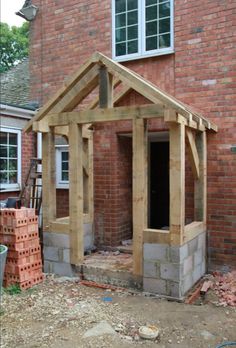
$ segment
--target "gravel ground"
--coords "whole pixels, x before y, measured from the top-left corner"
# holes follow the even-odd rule
[[[165,348],[214,348],[219,344],[226,341],[236,341],[236,309],[231,307],[219,307],[211,303],[211,299],[208,295],[207,304],[195,305],[189,305],[146,296],[140,293],[132,294],[127,291],[111,291],[85,287],[75,280],[71,281],[61,278],[50,276],[41,284],[33,288],[18,294],[11,295],[4,292],[1,301],[0,331],[1,343],[0,348],[34,348],[38,347],[63,348],[126,348],[130,347]],[[143,325],[156,325],[160,330],[160,336],[158,340],[152,341],[141,339],[138,334],[138,328]],[[113,334],[104,334],[100,333],[94,337],[83,337],[86,332],[98,324],[107,325],[114,329]]]

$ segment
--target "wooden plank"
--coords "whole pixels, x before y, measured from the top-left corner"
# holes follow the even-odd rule
[[[56,219],[56,181],[55,158],[55,137],[52,129],[50,132],[42,135],[42,184],[43,182],[42,189],[42,194],[43,200],[42,198],[43,218],[43,227],[46,228],[49,226],[49,222]]]
[[[24,131],[28,131],[32,128],[33,122],[41,120],[44,116],[52,110],[52,109],[74,86],[94,65],[98,60],[99,58],[97,53],[94,53],[89,60],[84,63],[70,78],[65,81],[63,85],[46,104],[42,107],[36,115],[29,121],[24,129]]]
[[[194,185],[194,217],[196,221],[202,221],[206,224],[207,214],[207,145],[206,132],[200,132],[196,134],[196,146],[199,158],[199,179],[195,180]]]
[[[83,207],[83,211],[84,213],[88,213],[89,209],[89,193],[88,189],[89,181],[89,161],[88,144],[88,140],[87,138],[83,138],[83,196],[84,200]]]
[[[104,66],[100,66],[99,71],[99,104],[100,108],[112,108],[113,106],[113,75],[109,74],[106,67]]]
[[[170,143],[170,207],[170,240],[172,245],[181,245],[183,241],[184,224],[185,216],[185,127],[183,124],[169,123]]]
[[[201,233],[205,232],[206,230],[206,225],[204,222],[200,221],[195,221],[189,224],[184,227],[184,231],[183,242],[185,243],[193,239],[199,235]]]
[[[69,111],[73,110],[98,84],[99,76],[99,66],[95,65],[73,86],[61,100],[57,102],[57,103],[50,111],[50,113],[53,113]]]
[[[49,231],[53,233],[69,234],[69,221],[66,225],[66,223],[56,222],[58,221],[52,221],[54,222],[50,222],[49,227]]]
[[[71,264],[76,265],[83,261],[84,251],[83,219],[83,149],[82,130],[82,126],[71,123],[69,126],[69,190],[69,211],[70,221],[69,225],[70,237],[70,258]]]
[[[195,139],[191,130],[187,129],[186,130],[186,131],[189,147],[190,162],[191,166],[194,176],[195,180],[199,178],[199,158],[196,146]]]
[[[89,210],[88,214],[90,221],[92,221],[93,223],[94,217],[94,175],[93,156],[93,134],[94,133],[90,132],[90,136],[88,140],[88,148],[89,162],[88,173],[89,171],[88,178],[88,194],[89,200],[88,204],[89,206]]]
[[[47,121],[49,126],[63,126],[69,123],[76,123],[81,124],[101,122],[106,122],[124,120],[131,120],[134,118],[154,118],[163,117],[164,113],[164,110],[161,105],[151,104],[150,105],[134,106],[125,106],[113,108],[104,109],[86,110],[75,112],[77,111],[63,113],[53,114],[48,114]],[[45,127],[45,118],[43,121]]]
[[[152,229],[144,229],[143,234],[143,242],[146,243],[151,243],[165,244],[169,244],[170,240],[170,235],[169,231],[158,230]]]
[[[145,120],[141,119],[134,119],[133,122],[133,270],[134,274],[142,276],[143,272],[143,230],[147,228],[147,165],[148,161],[147,150],[147,125]]]

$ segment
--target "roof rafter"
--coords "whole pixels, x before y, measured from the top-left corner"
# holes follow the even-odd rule
[[[212,122],[203,117],[202,115],[196,112],[186,105],[146,80],[141,76],[122,65],[112,60],[99,52],[95,52],[92,56],[72,77],[65,82],[63,87],[53,96],[28,124],[24,130],[28,131],[31,129],[34,122],[42,120],[46,115],[48,121],[48,116],[56,113],[58,114],[71,111],[97,86],[101,77],[101,65],[109,75],[115,76],[112,86],[114,95],[113,98],[113,106],[132,90],[134,90],[153,103],[173,111],[171,114],[172,119],[164,120],[168,122],[181,122],[189,127],[203,131],[206,129],[217,131],[217,126]],[[96,97],[89,105],[87,109],[93,109],[97,107],[99,103],[99,97]],[[121,83],[125,85],[122,89],[118,88],[117,93],[115,93],[116,87]],[[35,125],[34,130],[38,129],[39,124]],[[103,95],[105,90],[103,88]]]

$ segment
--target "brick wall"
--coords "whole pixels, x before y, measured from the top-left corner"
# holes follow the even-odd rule
[[[57,189],[56,193],[57,205],[56,210],[57,218],[59,218],[69,216],[69,189]]]
[[[217,0],[191,0],[185,1],[175,0],[175,53],[170,55],[143,59],[125,63],[125,65],[136,71],[168,92],[197,109],[219,126],[219,133],[208,135],[208,215],[209,253],[211,264],[236,263],[236,156],[231,153],[230,148],[236,141],[236,114],[235,97],[236,77],[235,70],[236,38],[234,28],[236,13],[236,5],[234,0],[221,1]],[[65,78],[77,68],[96,50],[111,57],[111,0],[104,0],[103,5],[93,0],[79,2],[74,0],[62,1],[45,1],[35,0],[35,5],[39,6],[39,12],[31,27],[31,60],[32,98],[45,102],[61,84]],[[116,133],[120,131],[118,127],[106,125],[96,127],[95,136],[95,226],[100,239],[112,244],[114,234],[123,235],[118,227],[121,222],[118,217],[122,215],[118,196],[113,196],[117,189],[119,181],[117,170],[119,160],[128,160],[128,154],[122,153]],[[133,93],[127,103],[140,103],[139,97]],[[128,171],[128,165],[120,177],[124,178],[124,173]],[[191,188],[191,180],[189,180],[186,186]],[[129,221],[124,218],[124,226]],[[167,127],[162,125],[156,125],[160,128]],[[127,194],[129,198],[128,188],[125,188]],[[191,199],[191,191],[187,199]],[[192,209],[187,214],[192,215]],[[99,186],[103,182],[104,186]]]

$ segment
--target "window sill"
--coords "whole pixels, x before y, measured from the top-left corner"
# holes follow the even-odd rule
[[[69,189],[69,186],[56,186],[56,189]]]
[[[20,190],[20,188],[18,187],[16,188],[5,188],[7,189],[3,188],[0,188],[0,193],[11,192],[19,192]]]
[[[113,56],[113,60],[119,62],[123,62],[137,60],[142,59],[155,57],[159,56],[172,54],[176,52],[173,50],[175,49],[171,48],[164,51],[160,51],[155,53],[154,52],[141,55],[139,54],[130,56],[121,57],[117,57]]]

